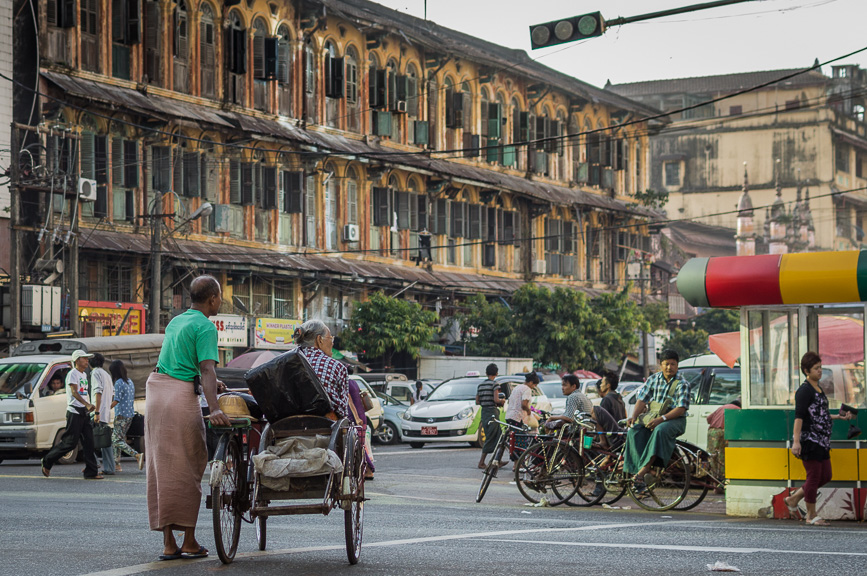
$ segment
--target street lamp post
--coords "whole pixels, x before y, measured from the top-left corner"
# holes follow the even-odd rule
[[[160,191],[155,191],[156,196],[153,201],[149,216],[152,225],[151,244],[151,271],[149,304],[150,318],[150,333],[157,334],[161,332],[161,294],[162,290],[161,259],[162,226],[164,217],[173,217],[174,214],[162,214],[163,204],[162,200],[164,193]],[[188,217],[175,227],[168,235],[169,238],[184,225],[199,218],[209,216],[213,210],[213,205],[209,202],[205,202]]]

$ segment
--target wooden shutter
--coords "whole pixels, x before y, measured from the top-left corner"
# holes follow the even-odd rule
[[[372,106],[376,108],[382,108],[386,106],[387,73],[387,71],[383,69],[379,69],[375,71],[375,87],[376,91],[375,96],[375,102]]]
[[[561,252],[569,254],[574,252],[574,226],[572,222],[564,221],[563,220],[561,230],[562,230],[561,243]]]
[[[304,176],[304,172],[291,172],[287,171],[283,172],[284,184],[284,212],[289,213],[302,213],[303,209]]]
[[[481,239],[482,236],[481,221],[482,206],[478,204],[470,204],[468,208],[468,238],[476,240]]]
[[[463,135],[463,139],[464,157],[478,157],[480,154],[480,136],[464,132]]]
[[[57,26],[63,28],[71,28],[77,26],[76,13],[76,0],[57,0],[59,6],[58,21]]]
[[[138,149],[138,142],[134,141],[124,141],[123,165],[124,167],[124,186],[127,188],[135,188],[139,186],[139,172]]]
[[[135,219],[136,212],[135,199],[135,192],[129,189],[125,191],[125,215],[127,220],[132,221]]]
[[[437,234],[447,234],[448,230],[449,201],[445,199],[437,199],[433,204],[434,211],[432,215],[432,233]]]
[[[456,121],[455,100],[455,91],[451,88],[447,88],[445,92],[445,124],[446,128],[455,128],[457,125]]]
[[[126,0],[125,4],[126,10],[125,16],[126,22],[125,43],[129,45],[141,42],[140,19],[140,0]]]
[[[197,152],[188,152],[183,154],[184,174],[184,195],[191,197],[198,197],[202,196],[200,167],[201,169],[200,154]]]
[[[231,49],[231,67],[230,71],[237,74],[245,74],[247,70],[246,66],[247,36],[246,30],[241,30],[233,29],[230,31],[232,40]]]
[[[391,188],[373,187],[374,219],[374,226],[391,226],[392,212],[392,192]]]
[[[417,224],[416,231],[425,231],[429,229],[428,220],[428,199],[427,194],[422,193],[417,195],[417,201],[416,205],[417,215]]]
[[[345,93],[345,63],[344,58],[331,58],[331,68],[330,72],[331,82],[331,97],[336,98],[343,98]]]
[[[253,74],[255,79],[264,79],[266,75],[265,72],[265,37],[259,34],[255,34],[253,37]]]
[[[262,208],[268,210],[277,208],[277,167],[264,167],[262,172],[263,176],[263,193]]]
[[[183,155],[180,149],[174,149],[172,153],[173,181],[172,189],[178,194],[185,195],[183,173],[184,164],[183,163]]]
[[[387,81],[388,85],[387,96],[387,110],[396,110],[397,106],[396,104],[397,100],[397,86],[396,75],[393,70],[389,69],[387,72]]]
[[[524,243],[524,239],[521,232],[521,227],[522,223],[520,211],[513,211],[514,240],[514,245],[519,247]]]
[[[46,14],[47,22],[48,26],[58,26],[61,20],[58,16],[58,0],[47,0]]]
[[[488,241],[496,241],[497,217],[497,208],[493,207],[488,207],[484,210],[487,214],[486,223],[486,235],[484,239]]]
[[[234,160],[230,160],[230,204],[241,204],[242,199],[241,196],[241,162]]]
[[[460,238],[465,236],[464,224],[465,218],[464,219],[466,204],[462,202],[452,202],[450,211],[451,221],[450,231],[449,235],[453,238]]]
[[[531,116],[529,112],[519,112],[518,127],[519,130],[518,135],[517,142],[525,143],[532,139]]]
[[[248,162],[241,163],[241,205],[252,205],[255,203],[256,197],[254,185],[254,163]]]
[[[290,82],[290,72],[291,50],[291,46],[289,42],[281,39],[278,42],[278,53],[277,78],[280,83],[286,84]]]
[[[500,244],[506,245],[507,244],[513,244],[515,240],[514,225],[515,215],[515,211],[504,211],[502,214],[502,233],[500,239]]]
[[[417,117],[419,116],[420,104],[419,83],[417,78],[411,76],[406,79],[407,88],[406,93],[407,111],[410,116]]]
[[[396,192],[397,214],[397,225],[398,229],[410,229],[410,196],[409,192],[399,191]]]
[[[81,135],[79,156],[80,166],[80,175],[82,178],[95,179],[94,156],[94,134],[85,132]]]
[[[100,184],[106,184],[108,181],[108,141],[106,136],[94,136],[94,172],[96,181]]]
[[[93,213],[94,217],[101,218],[106,218],[108,214],[107,186],[102,185],[101,186],[97,186],[95,204],[94,202]]]
[[[265,73],[265,78],[272,81],[278,79],[278,63],[280,59],[279,42],[277,38],[267,37],[264,41]]]
[[[498,103],[488,103],[488,112],[487,116],[483,116],[483,123],[486,117],[487,131],[488,138],[501,138],[501,128],[502,124],[501,117],[502,114],[501,109],[501,105]]]
[[[124,183],[124,160],[123,156],[124,148],[124,141],[120,138],[114,137],[111,142],[111,169],[112,173],[111,182],[114,187],[123,187]]]
[[[125,15],[126,0],[112,0],[111,5],[111,32],[113,42],[120,43],[126,43],[126,13]]]
[[[429,145],[430,141],[429,136],[429,123],[426,121],[414,121],[414,143],[418,145]]]

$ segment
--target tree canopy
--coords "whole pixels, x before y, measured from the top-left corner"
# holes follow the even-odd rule
[[[341,333],[342,345],[351,350],[370,358],[384,358],[386,365],[391,365],[392,357],[396,352],[407,352],[417,359],[421,347],[432,347],[431,341],[436,333],[438,316],[435,312],[424,309],[417,303],[388,296],[381,292],[374,292],[366,302],[356,302],[349,324]]]
[[[465,310],[455,315],[468,353],[476,355],[531,356],[541,364],[556,364],[570,369],[585,368],[598,369],[607,361],[619,362],[623,354],[635,348],[639,340],[637,331],[654,329],[663,326],[668,313],[665,305],[654,305],[642,308],[629,297],[628,287],[618,293],[609,293],[590,299],[583,293],[567,288],[550,289],[531,283],[523,286],[513,293],[509,307],[501,302],[488,302],[484,296],[476,295],[465,301]]]
[[[669,337],[663,344],[663,349],[671,349],[677,352],[682,359],[695,355],[709,353],[708,342],[708,334],[705,330],[698,329],[680,330],[676,329],[671,332]]]

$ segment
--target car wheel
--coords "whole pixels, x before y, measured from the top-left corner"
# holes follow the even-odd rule
[[[484,428],[480,426],[478,432],[477,440],[469,443],[471,447],[482,448],[485,442],[485,437]]]
[[[424,447],[425,443],[421,442],[410,442],[410,447],[416,449],[420,449]]]
[[[62,456],[58,461],[59,464],[72,464],[76,462],[78,456],[79,450],[79,446],[77,446],[73,449]],[[57,434],[54,441],[54,446],[58,445],[62,438],[63,434],[65,430],[60,430]]]
[[[399,433],[396,426],[390,422],[386,421],[377,432],[377,436],[376,437],[381,444],[390,445],[397,443],[399,440]]]

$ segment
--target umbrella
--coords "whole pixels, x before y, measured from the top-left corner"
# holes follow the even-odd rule
[[[581,369],[583,370],[576,370],[573,374],[577,376],[582,379],[599,379],[602,377],[596,373],[592,371]]]
[[[826,365],[846,364],[864,361],[864,328],[862,320],[846,316],[820,315],[818,320],[819,338],[819,348],[818,352]],[[729,367],[733,367],[741,355],[740,340],[740,332],[730,332],[709,336],[709,347],[711,351],[719,356]],[[751,329],[750,334],[750,347],[755,346],[755,340],[759,334],[759,329]],[[771,321],[771,326],[775,326],[786,320],[784,316]]]
[[[264,350],[257,350],[239,355],[227,364],[227,368],[249,369],[261,365],[282,354],[284,351]]]

